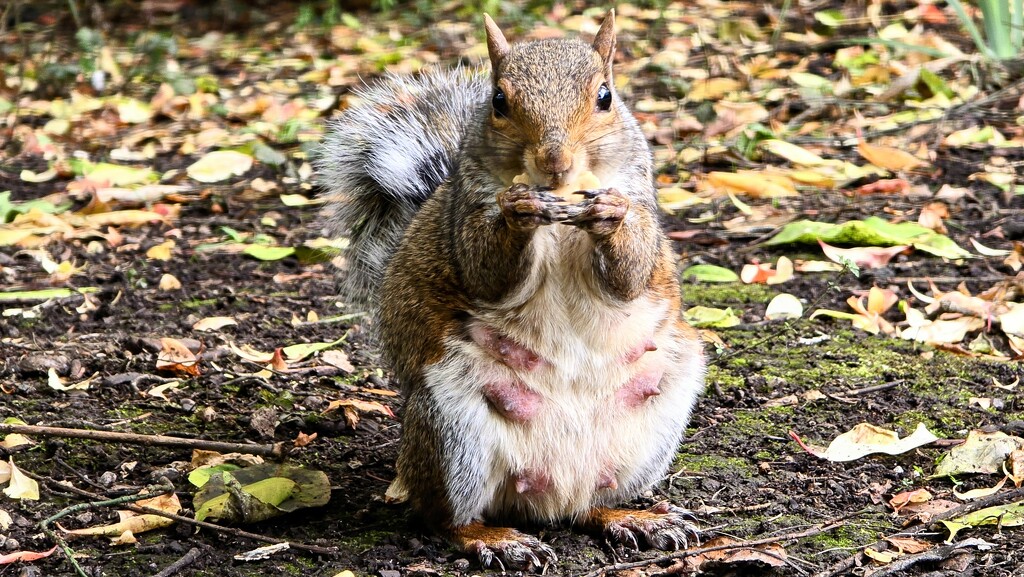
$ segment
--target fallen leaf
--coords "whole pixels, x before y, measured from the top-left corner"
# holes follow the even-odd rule
[[[973,429],[968,435],[964,443],[951,448],[942,460],[937,464],[934,476],[949,476],[970,473],[992,474],[1001,472],[1003,464],[1011,453],[1018,450],[1024,450],[1024,438],[1009,435],[1000,431],[988,433]]]
[[[849,431],[838,436],[832,441],[827,449],[817,449],[804,446],[805,450],[818,457],[835,462],[844,462],[858,459],[871,454],[880,453],[891,455],[898,455],[935,441],[937,437],[928,430],[924,423],[920,423],[913,434],[902,439],[894,432],[868,423],[860,423]]]
[[[236,151],[224,150],[217,150],[206,154],[186,169],[188,176],[200,182],[207,183],[221,182],[235,176],[240,176],[249,171],[253,163],[253,157]]]
[[[748,284],[757,283],[771,285],[780,284],[789,280],[793,277],[793,266],[792,261],[787,257],[783,256],[778,259],[774,269],[772,263],[750,264],[745,265],[741,270],[740,277],[743,282]]]
[[[940,234],[946,234],[947,230],[943,222],[949,215],[948,206],[942,202],[932,202],[927,204],[921,209],[917,223],[924,227],[935,231]]]
[[[870,547],[866,547],[864,550],[864,555],[881,564],[887,564],[899,557],[899,553],[892,551],[878,551]]]
[[[996,525],[1002,528],[1024,525],[1024,500],[1013,503],[985,508],[954,519],[940,521],[951,532],[947,542],[952,542],[958,532],[963,529],[987,524]]]
[[[10,478],[8,487],[3,489],[3,493],[12,499],[38,500],[40,496],[38,483],[33,479],[24,474],[15,464],[11,456],[8,462]]]
[[[182,288],[181,282],[173,275],[168,273],[164,273],[159,280],[158,287],[160,290],[165,292],[169,291],[178,290]]]
[[[238,324],[236,320],[230,317],[220,316],[216,316],[214,317],[206,317],[194,323],[192,327],[194,330],[210,332],[216,331],[226,326],[234,325]]]
[[[701,282],[709,282],[720,283],[735,282],[740,280],[739,275],[727,268],[714,265],[704,264],[688,266],[681,274],[682,280],[692,279]]]
[[[196,376],[200,374],[197,357],[190,349],[179,340],[167,337],[160,338],[161,348],[155,366],[156,369]]]
[[[888,247],[865,247],[843,248],[836,247],[819,240],[818,242],[827,258],[836,263],[843,264],[845,259],[861,267],[871,269],[885,267],[893,257],[907,251],[910,247],[906,245],[899,245]]]
[[[723,309],[701,306],[692,306],[683,312],[683,318],[694,327],[699,328],[727,328],[738,325],[742,322],[738,315],[730,308]]]
[[[925,489],[917,489],[915,490],[902,492],[895,495],[888,501],[896,513],[899,513],[900,509],[911,503],[922,503],[931,500],[933,497],[931,493]]]
[[[57,550],[57,545],[45,552],[19,551],[0,555],[0,565],[18,562],[29,562],[45,558],[49,556]]]
[[[929,163],[903,150],[887,146],[873,145],[859,139],[857,149],[861,156],[874,165],[892,171],[901,171],[912,170],[916,168],[929,165]]]
[[[972,500],[989,496],[994,494],[1000,490],[1004,485],[1008,477],[1003,477],[995,486],[978,488],[961,493],[954,488],[953,493],[956,497],[964,501]]]
[[[154,530],[172,525],[175,521],[167,517],[149,513],[141,514],[125,510],[118,512],[120,519],[117,523],[73,530],[64,530],[66,534],[82,536],[102,536],[117,537],[116,542],[121,543],[134,543],[134,534]],[[163,512],[175,514],[181,511],[181,506],[176,494],[170,493],[152,498],[138,501],[137,505],[155,509]],[[131,532],[130,536],[124,535]]]
[[[154,260],[167,261],[171,259],[171,253],[175,246],[175,242],[169,239],[148,249],[146,253],[146,257]]]
[[[793,295],[788,293],[781,293],[773,298],[766,307],[765,320],[796,319],[801,317],[803,313],[803,306],[799,299]]]

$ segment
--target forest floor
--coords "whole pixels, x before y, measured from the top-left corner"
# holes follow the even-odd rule
[[[120,93],[150,108],[107,99],[115,87],[91,88],[82,45],[43,14],[24,14],[39,26],[4,30],[0,94],[8,92],[0,132],[6,154],[0,172],[0,241],[27,200],[46,199],[62,223],[0,247],[0,417],[35,425],[289,447],[286,462],[325,472],[330,484],[330,502],[238,528],[266,537],[333,550],[333,554],[294,547],[255,562],[234,558],[267,542],[179,522],[117,546],[102,536],[68,539],[85,574],[124,577],[156,574],[196,548],[198,555],[176,575],[253,575],[466,575],[491,573],[418,526],[405,506],[384,503],[401,431],[402,401],[372,342],[373,323],[338,295],[333,265],[325,261],[317,206],[286,195],[315,196],[308,163],[323,126],[361,76],[480,53],[480,27],[466,24],[473,16],[443,10],[429,27],[420,15],[364,14],[324,27],[330,16],[282,4],[241,22],[183,4],[174,52],[160,53],[158,69],[143,65],[160,38],[172,38],[172,13],[149,14],[146,24],[107,14],[126,25],[100,35],[91,62],[116,82],[106,55],[128,45]],[[965,504],[952,494],[995,485],[1003,473],[933,476],[937,462],[973,430],[1024,437],[1023,369],[1011,339],[990,325],[944,346],[860,330],[844,319],[807,316],[816,308],[852,312],[846,300],[879,286],[918,307],[924,304],[908,288],[977,294],[1000,286],[1007,301],[1021,300],[1021,280],[1006,255],[941,258],[917,251],[862,271],[800,272],[781,285],[684,281],[684,305],[731,309],[739,324],[708,328],[708,381],[675,461],[662,482],[628,506],[645,507],[665,498],[694,512],[706,536],[776,541],[763,555],[741,549],[730,558],[699,557],[703,571],[724,575],[1020,575],[1024,568],[1024,533],[1011,510],[1002,525],[965,529],[944,549],[948,530],[894,512],[889,500],[903,491],[927,489],[937,501]],[[841,223],[873,216],[913,221],[945,184],[948,238],[973,253],[971,240],[1012,253],[1024,237],[1024,197],[977,176],[995,164],[1020,181],[1024,150],[981,141],[957,147],[942,139],[968,126],[995,126],[1007,139],[1020,138],[1021,84],[979,83],[980,95],[998,95],[968,111],[896,130],[876,127],[895,146],[928,153],[929,170],[900,172],[907,187],[891,193],[862,194],[877,175],[829,187],[801,187],[799,196],[757,198],[710,194],[665,216],[683,267],[700,262],[734,270],[779,259],[824,260],[817,245],[760,245],[778,225],[801,218]],[[644,122],[658,161],[659,182],[689,191],[711,170],[762,170],[785,159],[743,156],[743,130],[714,132],[711,101],[762,102],[770,114],[756,130],[779,130],[803,112],[792,139],[834,159],[856,160],[854,109],[876,117],[907,109],[911,96],[880,103],[876,93],[812,100],[783,75],[774,80],[787,94],[766,99],[754,81],[702,102],[677,94],[681,77],[631,60],[685,55],[679,66],[728,78],[737,54],[723,52],[731,33],[715,7],[671,10],[664,17],[627,7],[620,12],[623,94]],[[31,444],[0,451],[41,486],[39,499],[0,499],[0,553],[49,550],[55,543],[38,524],[70,506],[138,493],[165,478],[172,483],[188,517],[192,512],[191,449],[30,434]],[[547,575],[661,575],[688,571],[680,556],[622,549],[593,534],[560,526],[529,528],[559,554]],[[862,422],[910,435],[922,422],[941,440],[907,452],[836,462],[809,454],[790,435],[821,447]],[[851,74],[834,64],[847,46],[837,40],[874,34],[868,18],[812,45],[784,38],[770,65],[840,82]],[[244,150],[258,159],[252,168],[207,184],[187,177],[187,168],[213,148]],[[772,15],[738,2],[732,24],[750,34],[745,56],[767,45]],[[582,18],[558,13],[516,15],[515,39],[579,26]],[[913,531],[926,553],[908,553],[887,565],[863,556],[864,547],[893,551],[879,539]],[[82,157],[153,171],[155,180],[83,175],[71,160]],[[0,575],[76,575],[61,551],[21,566],[0,565]],[[198,356],[198,371],[156,368],[167,338],[176,339]],[[799,321],[765,321],[766,304],[781,292],[795,295],[807,308]],[[91,507],[58,519],[64,530],[115,522],[114,507]],[[975,62],[939,73],[949,87],[970,84],[982,68]],[[270,352],[301,343],[334,343],[306,351],[266,369]],[[929,27],[968,51],[951,13]],[[33,47],[21,98],[10,93],[25,46]],[[792,13],[784,23],[795,32],[822,27],[810,14]],[[700,48],[680,42],[708,22],[715,40]],[[46,83],[44,60],[72,70],[66,82]],[[121,215],[102,225],[67,220],[74,213]],[[61,298],[42,298],[33,290],[88,287]],[[200,331],[197,321],[229,316],[235,324]],[[905,330],[905,315],[895,306],[880,316]],[[140,197],[121,194],[97,200],[99,189],[135,190]],[[1005,504],[1014,494],[1009,483],[988,500]],[[132,208],[157,212],[132,226]],[[883,13],[885,24],[912,16]],[[160,81],[170,90],[158,102]]]

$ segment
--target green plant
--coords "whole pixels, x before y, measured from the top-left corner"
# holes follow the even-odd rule
[[[985,33],[984,39],[960,0],[949,0],[949,4],[953,7],[965,28],[971,36],[979,50],[986,58],[1000,60],[1013,58],[1019,55],[1024,44],[1024,0],[977,0],[982,14],[982,21]]]

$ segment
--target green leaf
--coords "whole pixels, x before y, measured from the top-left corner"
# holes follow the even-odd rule
[[[722,309],[700,306],[694,306],[686,310],[683,314],[683,318],[693,326],[699,328],[728,328],[740,324],[741,320],[731,308]]]
[[[965,528],[976,527],[982,525],[998,525],[1002,527],[1024,526],[1024,500],[1018,502],[995,506],[982,509],[963,516],[941,521],[951,532],[948,542],[952,541],[958,531]]]
[[[287,157],[279,151],[261,142],[254,143],[253,151],[255,158],[261,162],[268,165],[279,166],[285,164],[287,160]]]
[[[11,195],[10,191],[0,192],[0,224],[6,223],[12,221],[15,215],[27,213],[31,210],[37,210],[49,214],[58,214],[68,209],[73,204],[68,202],[57,205],[43,199],[32,199],[21,202],[14,202],[10,200]]]
[[[841,224],[837,224],[804,220],[786,224],[778,234],[764,243],[767,246],[798,243],[805,244],[816,244],[818,240],[831,244],[841,244],[857,246],[882,246],[911,245],[916,249],[941,257],[952,259],[968,258],[972,255],[947,237],[915,223],[905,222],[895,224],[878,217],[870,217],[862,221],[851,221]]]
[[[294,254],[296,250],[292,247],[288,247],[272,246],[257,244],[246,246],[243,253],[263,261],[274,261],[283,259]]]
[[[113,186],[123,187],[138,184],[152,183],[159,181],[159,175],[150,168],[138,168],[101,162],[94,164],[87,163],[82,165],[82,172],[92,180],[103,180],[108,182]]]
[[[345,338],[344,336],[332,342],[325,342],[303,343],[289,346],[282,348],[282,353],[286,359],[295,361],[303,359],[319,351],[331,348],[343,342]]]
[[[814,17],[820,23],[831,28],[835,28],[841,26],[844,20],[842,12],[839,10],[824,10],[815,12]]]
[[[682,279],[685,280],[692,278],[700,282],[713,282],[720,283],[737,282],[741,279],[736,273],[729,269],[715,265],[699,264],[686,268],[682,273]]]
[[[326,505],[330,497],[330,481],[323,472],[295,466],[267,463],[236,470],[230,473],[215,473],[194,496],[193,503],[196,509],[196,518],[200,520],[207,517],[230,521],[248,523],[260,521],[302,508]]]
[[[215,474],[228,473],[240,469],[240,466],[228,463],[211,466],[204,466],[196,469],[189,473],[188,478],[189,482],[198,488],[204,486]]]

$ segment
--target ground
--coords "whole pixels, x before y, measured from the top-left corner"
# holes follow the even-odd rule
[[[312,443],[292,450],[286,461],[326,472],[332,486],[330,503],[243,527],[249,532],[338,550],[334,556],[291,549],[258,562],[233,561],[233,556],[266,543],[182,524],[138,535],[138,544],[114,546],[101,537],[70,541],[87,574],[124,577],[155,574],[195,547],[203,554],[179,574],[214,576],[277,575],[440,575],[485,574],[475,561],[419,527],[404,506],[386,504],[382,496],[392,478],[403,405],[373,342],[373,322],[338,293],[333,265],[292,256],[265,262],[237,252],[203,250],[203,245],[224,239],[223,228],[275,237],[285,247],[322,236],[317,206],[285,206],[279,193],[306,193],[288,171],[258,164],[244,179],[264,178],[282,185],[272,194],[227,184],[211,184],[182,203],[175,222],[121,229],[121,243],[99,249],[86,238],[57,238],[45,247],[55,259],[72,261],[86,270],[62,286],[98,288],[88,297],[1,304],[4,309],[34,310],[0,317],[0,417],[15,417],[29,424],[265,444],[316,434]],[[714,332],[726,346],[708,344],[708,382],[676,459],[661,484],[628,506],[644,507],[665,499],[692,510],[706,533],[755,540],[835,522],[834,528],[814,536],[783,540],[790,565],[773,569],[758,563],[705,568],[722,575],[821,573],[903,526],[886,501],[900,491],[925,487],[938,496],[996,483],[993,476],[928,477],[948,445],[929,446],[896,456],[877,455],[837,464],[808,454],[789,435],[820,446],[863,421],[909,434],[922,422],[942,439],[961,439],[976,428],[1024,436],[1024,409],[1017,384],[1024,371],[1019,362],[956,354],[906,340],[868,334],[839,319],[763,321],[767,301],[784,289],[809,307],[848,311],[846,297],[874,286],[905,288],[909,279],[922,291],[931,277],[942,291],[964,285],[974,294],[1014,274],[998,257],[951,260],[913,254],[871,271],[803,274],[781,286],[684,282],[683,303],[740,310],[741,324]],[[49,549],[53,544],[38,528],[39,521],[87,498],[60,486],[65,482],[105,498],[135,493],[165,477],[173,483],[189,514],[193,489],[184,475],[192,450],[52,437],[11,453],[18,467],[43,479],[40,501],[0,499],[15,524],[1,532],[0,552]],[[1024,153],[981,147],[937,150],[937,172],[910,176],[915,185],[967,187],[971,194],[950,202],[949,236],[963,247],[1001,227],[1006,243],[1024,236],[1024,199],[970,177],[980,163],[999,157],[1016,167]],[[682,264],[712,263],[738,271],[746,263],[774,261],[780,256],[819,258],[816,247],[761,247],[762,231],[731,233],[722,224],[740,213],[727,198],[665,216],[667,230],[698,232],[674,243]],[[631,552],[569,527],[531,527],[560,557],[547,574],[581,575],[621,561],[656,560],[626,575],[659,575],[672,563],[652,551]],[[863,196],[819,191],[792,198],[758,202],[803,217],[837,222],[866,216],[912,214],[923,202],[906,195]],[[301,342],[332,342],[342,337],[350,371],[308,360],[308,370],[249,376],[263,367],[232,354],[229,344],[245,344],[263,352]],[[959,558],[968,574],[992,577],[1019,574],[1024,566],[1024,532],[988,526],[962,534],[993,542],[994,548]],[[201,374],[181,377],[179,387],[161,398],[147,393],[172,375],[154,369],[162,336],[201,342]],[[11,190],[15,202],[58,190],[57,184],[33,185],[18,177],[21,169],[45,170],[40,158],[22,154],[0,169],[0,191]],[[383,403],[397,415],[360,411],[356,423],[327,406],[340,399]],[[65,528],[93,526],[114,518],[113,510],[98,507],[59,520]],[[66,559],[56,553],[17,574],[74,575]],[[0,248],[0,270],[30,269],[31,257],[14,246]],[[88,391],[56,391],[47,384],[50,367],[68,383],[98,375]],[[169,151],[151,161],[159,173],[186,166],[198,158]],[[194,330],[195,321],[212,316],[230,316],[239,323],[209,334]],[[917,564],[905,574],[946,575],[958,569],[948,561]],[[20,289],[48,287],[45,272],[11,274]],[[718,157],[692,162],[686,171],[728,170],[730,161]],[[171,238],[176,248],[170,261],[147,257],[148,250]],[[180,290],[160,288],[165,273],[178,278]],[[656,82],[644,76],[633,97]],[[938,529],[926,534],[937,544],[946,536]],[[14,575],[17,567],[0,565],[0,575]],[[984,409],[974,399],[998,400]]]

